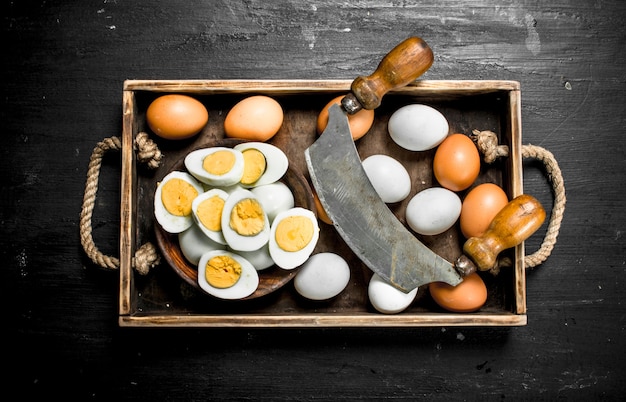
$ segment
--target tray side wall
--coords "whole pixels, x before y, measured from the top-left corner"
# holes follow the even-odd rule
[[[510,127],[511,133],[509,159],[511,166],[511,174],[512,196],[516,197],[523,194],[523,167],[521,155],[522,142],[521,107],[521,93],[519,89],[509,92],[509,111]],[[514,251],[515,259],[513,268],[515,281],[514,286],[514,293],[515,297],[514,312],[518,314],[526,314],[526,281],[524,261],[524,242],[516,247]]]
[[[136,186],[135,157],[133,149],[135,126],[134,118],[136,106],[134,92],[130,91],[123,91],[123,123],[121,159],[121,198],[120,231],[120,266],[119,309],[120,315],[127,315],[132,313],[131,297],[133,289],[133,276],[132,261],[135,249],[134,223],[136,219],[136,204],[134,195]]]

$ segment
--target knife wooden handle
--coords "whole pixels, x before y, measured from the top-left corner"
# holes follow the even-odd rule
[[[343,107],[350,115],[363,108],[373,110],[379,106],[384,95],[389,91],[406,85],[415,80],[430,68],[434,60],[432,51],[425,41],[417,37],[410,37],[399,44],[388,53],[382,60],[373,74],[367,77],[359,76],[352,82],[351,91],[342,101]]]
[[[545,219],[546,213],[539,201],[530,195],[522,194],[512,200],[495,216],[487,230],[482,236],[469,238],[464,244],[463,251],[474,263],[479,271],[489,270],[495,266],[497,256],[501,251],[518,245],[528,238],[541,226]]]

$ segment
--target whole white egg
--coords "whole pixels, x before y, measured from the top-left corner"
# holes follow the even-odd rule
[[[262,169],[260,177],[256,181],[249,183],[242,183],[243,187],[249,188],[273,183],[277,181],[286,173],[289,164],[286,154],[279,148],[271,144],[262,142],[245,142],[235,146],[234,149],[239,151],[245,154],[246,151],[258,151],[263,155],[265,164],[264,169]]]
[[[294,279],[294,285],[297,292],[305,298],[313,300],[326,300],[336,296],[342,292],[348,284],[350,277],[350,270],[347,262],[340,256],[334,253],[327,252],[312,255],[301,267]]]
[[[388,124],[388,131],[391,137],[396,144],[408,150],[415,151],[423,151],[431,149],[440,144],[448,135],[449,125],[446,119],[441,112],[429,106],[421,104],[411,104],[402,107],[395,111],[390,118]]]
[[[394,203],[402,201],[409,195],[411,188],[411,180],[408,172],[404,166],[397,160],[387,155],[377,154],[366,158],[361,162],[365,172],[380,198],[386,203]]]
[[[203,188],[197,180],[186,172],[172,171],[161,180],[156,189],[154,199],[154,214],[157,221],[166,232],[171,233],[179,233],[187,229],[193,224],[193,220],[191,210],[193,199],[203,192]]]
[[[431,187],[417,193],[408,203],[406,209],[406,220],[410,228],[416,232],[425,235],[434,235],[442,233],[452,227],[458,219],[461,211],[462,203],[459,197],[455,192],[441,187]]]
[[[194,150],[185,156],[184,163],[186,168],[196,179],[208,185],[222,187],[234,185],[240,181],[244,171],[244,160],[241,152],[227,147],[211,147]]]
[[[414,300],[417,294],[418,288],[416,288],[407,293],[401,291],[382,279],[378,274],[373,274],[368,285],[368,295],[371,305],[379,312],[385,314],[396,314],[405,310]]]
[[[269,239],[269,248],[270,254],[276,265],[283,269],[293,269],[303,264],[310,256],[314,250],[319,238],[319,228],[317,219],[314,213],[307,209],[299,207],[295,207],[279,213],[274,220],[271,227]]]
[[[293,194],[288,186],[282,182],[279,181],[269,184],[258,186],[251,189],[252,193],[256,195],[268,216],[270,223],[274,220],[277,214],[283,211],[293,208],[295,202]]]
[[[197,265],[202,255],[208,251],[225,249],[224,245],[215,242],[205,235],[197,225],[193,224],[190,228],[178,234],[179,246],[184,257],[193,265]]]
[[[201,289],[207,293],[216,297],[229,300],[240,299],[249,296],[258,288],[259,282],[259,277],[257,272],[250,262],[238,254],[222,250],[207,251],[202,255],[198,264],[198,283]],[[241,275],[234,285],[227,287],[217,287],[210,284],[206,274],[206,265],[213,257],[226,256],[236,261],[241,266]]]

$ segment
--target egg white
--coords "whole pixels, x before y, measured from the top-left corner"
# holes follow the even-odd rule
[[[416,297],[418,291],[418,287],[406,293],[394,287],[383,279],[378,274],[374,274],[370,280],[368,287],[368,295],[371,305],[379,312],[385,314],[397,314],[409,307]]]
[[[226,244],[222,230],[214,231],[208,228],[201,223],[200,218],[198,214],[198,208],[201,203],[206,200],[215,196],[219,196],[222,200],[226,201],[228,197],[228,193],[222,190],[217,188],[213,188],[201,194],[193,200],[192,207],[192,213],[195,223],[205,235],[215,242],[224,245]]]
[[[236,251],[249,251],[258,250],[268,242],[270,230],[270,224],[266,213],[264,213],[264,227],[260,232],[252,236],[241,235],[230,227],[230,218],[232,210],[237,203],[245,199],[254,199],[262,206],[261,202],[257,198],[251,191],[244,189],[237,189],[230,194],[225,203],[222,215],[222,233],[227,244],[230,248]]]
[[[195,223],[190,228],[178,234],[179,246],[184,257],[193,265],[197,265],[202,255],[208,251],[219,250],[225,249],[225,246],[214,241],[207,237]]]
[[[224,186],[208,186],[207,184],[206,190],[209,190],[213,188],[218,188],[224,191],[230,195],[233,192],[240,189],[244,189],[244,188],[239,182],[237,183],[232,185]]]
[[[386,203],[395,203],[403,201],[410,194],[411,188],[411,179],[409,174],[405,167],[397,160],[390,156],[382,154],[374,154],[366,158],[362,161],[362,165],[368,178],[379,196]]]
[[[267,243],[259,249],[251,251],[236,251],[236,253],[247,259],[255,268],[258,272],[269,268],[275,265],[275,264],[269,252],[269,246]]]
[[[243,156],[240,151],[225,147],[211,147],[196,150],[189,153],[185,158],[184,162],[185,166],[190,173],[200,181],[211,186],[219,186],[221,187],[234,185],[240,181],[244,171],[244,161]],[[222,175],[216,175],[208,172],[202,167],[204,158],[217,151],[224,151],[231,152],[235,157],[235,163],[231,170]]]
[[[288,210],[280,212],[273,221],[270,232],[269,247],[270,254],[276,265],[283,269],[293,269],[303,264],[310,256],[314,250],[319,239],[319,227],[317,219],[314,213],[307,209],[299,207],[295,207]],[[294,252],[283,250],[278,244],[276,240],[276,230],[280,222],[284,219],[291,216],[303,216],[309,219],[313,225],[313,236],[310,242],[302,249]]]
[[[185,216],[180,216],[174,215],[167,211],[162,201],[162,186],[170,180],[178,178],[188,183],[194,187],[199,194],[203,193],[203,188],[193,176],[185,172],[176,171],[172,171],[163,178],[156,188],[154,199],[154,214],[157,221],[166,232],[176,234],[184,231],[190,227],[193,223],[192,214]]]
[[[234,149],[242,152],[248,149],[255,149],[261,152],[265,156],[266,162],[266,167],[265,171],[257,181],[249,185],[244,185],[244,187],[250,188],[276,182],[286,173],[289,163],[286,154],[279,148],[268,143],[260,142],[245,142],[235,146]]]
[[[350,269],[346,260],[339,255],[331,252],[313,254],[301,267],[294,279],[294,287],[300,295],[311,300],[328,300],[340,294],[348,285],[350,278]]]
[[[295,205],[295,200],[293,194],[287,185],[279,181],[272,183],[258,186],[251,189],[251,190],[259,200],[268,216],[270,223],[273,222],[278,213],[293,208]]]
[[[248,260],[238,254],[222,250],[215,250],[204,253],[200,258],[198,265],[198,283],[201,289],[207,293],[218,298],[231,300],[240,299],[249,296],[258,288],[259,282],[259,277],[257,271]],[[226,255],[232,258],[240,264],[242,268],[241,278],[232,286],[228,288],[217,288],[210,285],[206,277],[206,273],[204,268],[209,260],[214,256]]]
[[[402,107],[394,112],[391,116],[388,122],[388,131],[390,136],[395,143],[401,147],[411,151],[425,151],[436,147],[442,142],[448,134],[449,128],[449,123],[443,114],[432,107],[421,104],[411,104]]]
[[[407,223],[411,229],[420,234],[427,235],[436,235],[444,232],[452,227],[457,221],[460,215],[462,204],[460,197],[454,192],[442,187],[430,187],[419,192],[413,196],[407,205],[405,213]]]

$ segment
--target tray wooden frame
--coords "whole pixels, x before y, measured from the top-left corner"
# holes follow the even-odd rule
[[[138,91],[161,93],[186,93],[198,95],[210,95],[259,93],[279,96],[289,94],[301,95],[348,92],[351,82],[347,80],[126,80],[123,86],[123,114],[120,228],[119,326],[124,327],[423,327],[446,326],[517,326],[526,325],[526,291],[523,244],[513,248],[512,253],[514,262],[511,304],[511,311],[492,311],[463,314],[439,312],[387,315],[370,312],[328,314],[312,312],[277,312],[269,314],[169,314],[165,312],[147,312],[136,309],[135,274],[131,263],[137,244],[137,170],[133,145],[140,126],[137,120],[137,108],[136,95]],[[507,160],[507,185],[510,198],[523,192],[521,149],[521,98],[519,81],[507,81],[427,80],[416,82],[406,87],[393,91],[386,96],[409,94],[436,98],[459,97],[498,93],[503,97],[506,108],[502,133],[510,147],[510,154]]]

